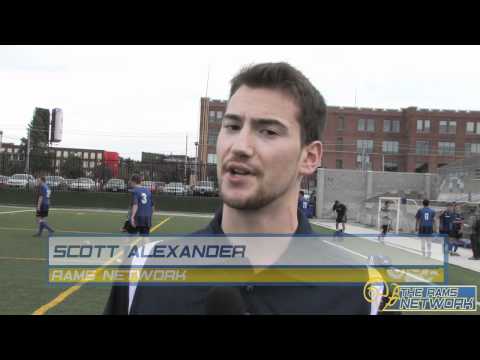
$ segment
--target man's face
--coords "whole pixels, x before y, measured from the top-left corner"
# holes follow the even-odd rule
[[[261,88],[252,89],[243,85],[236,92],[229,101],[217,142],[217,171],[222,199],[228,206],[238,209],[260,209],[287,194],[298,193],[297,180],[301,173],[299,165],[302,155],[302,150],[300,138],[300,125],[297,119],[299,109],[293,99],[280,91]]]

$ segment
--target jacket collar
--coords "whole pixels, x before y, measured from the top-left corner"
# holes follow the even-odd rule
[[[214,218],[212,220],[200,233],[206,234],[207,233],[221,235],[225,235],[225,234],[221,226],[222,220],[222,207],[216,211]],[[299,235],[314,234],[313,230],[307,218],[301,211],[297,209],[297,213],[298,225],[296,230],[294,234]]]

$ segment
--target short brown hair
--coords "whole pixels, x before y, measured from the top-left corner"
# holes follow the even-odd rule
[[[140,184],[142,181],[142,176],[138,174],[133,174],[130,179],[130,181],[135,183],[136,184]]]
[[[300,111],[298,120],[299,120],[301,131],[301,141],[302,145],[308,144],[316,140],[319,140],[325,124],[327,111],[324,99],[320,93],[302,73],[289,64],[284,62],[277,63],[265,63],[247,66],[241,69],[239,73],[231,80],[230,99],[242,85],[254,88],[259,88],[278,89],[284,91],[294,99]]]

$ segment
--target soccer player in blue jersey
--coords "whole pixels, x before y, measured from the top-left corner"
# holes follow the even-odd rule
[[[422,252],[423,256],[431,257],[431,237],[434,232],[435,215],[435,211],[429,207],[429,200],[424,198],[423,203],[423,207],[417,211],[416,218],[416,230],[421,238],[422,242]],[[427,246],[427,250],[425,253],[425,243]]]
[[[297,206],[300,211],[306,216],[307,215],[308,207],[308,201],[305,199],[304,192],[302,189],[299,193],[299,197]]]
[[[38,186],[39,188],[37,201],[36,206],[36,214],[37,222],[39,227],[37,233],[32,236],[39,237],[42,235],[43,229],[47,229],[50,236],[55,232],[48,224],[46,219],[48,216],[50,201],[50,196],[51,192],[46,183],[45,177],[43,176],[38,179]]]
[[[464,242],[462,240],[463,232],[464,218],[459,209],[457,204],[455,202],[453,205],[453,218],[450,235],[451,248],[450,255],[453,256],[460,256],[457,252],[458,246],[460,245],[464,246]]]
[[[132,193],[132,199],[129,219],[131,232],[130,230],[129,233],[138,233],[141,235],[148,235],[150,231],[152,214],[154,206],[151,192],[147,188],[140,185],[142,178],[138,175],[132,175],[130,182],[133,188],[129,191]]]
[[[453,208],[453,203],[447,203],[447,209],[440,214],[439,219],[439,233],[444,236],[445,240],[446,249],[448,249],[449,254],[452,255],[452,251],[453,245],[451,242],[450,237],[452,233],[453,227],[453,222],[455,218],[455,214]]]

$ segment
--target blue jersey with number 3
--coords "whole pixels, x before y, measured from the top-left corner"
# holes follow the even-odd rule
[[[435,211],[427,207],[424,208],[420,209],[419,209],[417,213],[416,218],[419,220],[420,226],[425,227],[433,227],[435,214]]]
[[[51,192],[47,185],[46,184],[42,184],[39,189],[39,195],[42,196],[42,200],[41,207],[48,207],[49,205],[50,194]]]
[[[136,187],[132,189],[132,203],[138,206],[138,208],[135,216],[136,226],[151,226],[151,217],[153,213],[153,204],[152,195],[149,189],[142,187]]]

